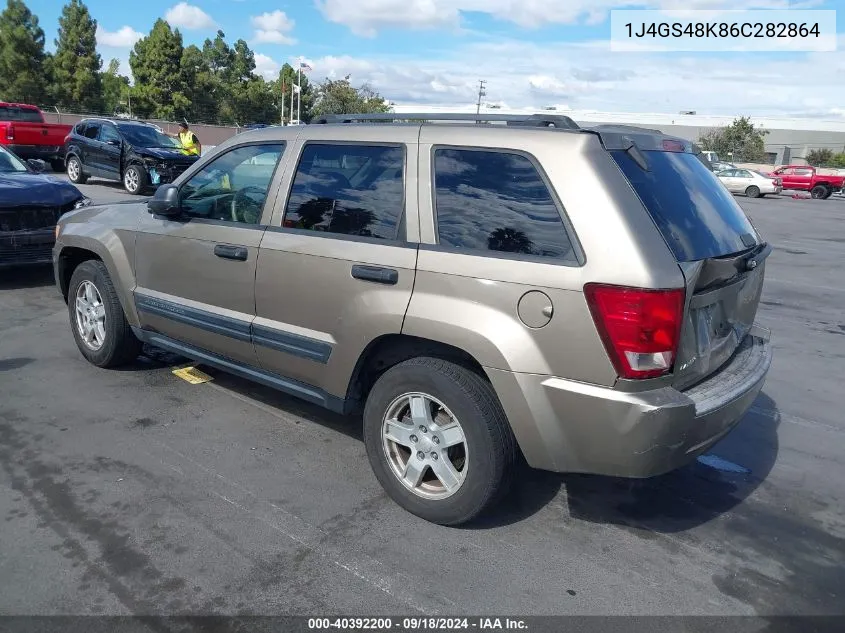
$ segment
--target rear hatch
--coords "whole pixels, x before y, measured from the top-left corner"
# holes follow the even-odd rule
[[[766,259],[772,248],[764,243],[736,200],[693,152],[690,142],[661,135],[620,133],[601,134],[603,142],[639,197],[678,262],[686,282],[686,302],[681,337],[673,368],[673,385],[680,390],[694,385],[722,367],[750,331],[756,315],[762,290]]]

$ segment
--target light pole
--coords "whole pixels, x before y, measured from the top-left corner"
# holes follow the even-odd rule
[[[487,82],[483,79],[479,81],[479,88],[477,108],[477,115],[481,114],[480,113],[481,101],[483,96],[486,96],[485,86]]]

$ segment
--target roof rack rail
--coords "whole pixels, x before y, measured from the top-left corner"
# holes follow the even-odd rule
[[[621,124],[598,124],[600,125],[589,126],[583,129],[592,130],[602,132],[600,131],[611,132],[615,131],[622,132],[636,132],[658,134],[663,134],[662,130],[651,128]]]
[[[577,123],[568,116],[560,115],[535,114],[527,115],[489,114],[475,114],[455,113],[451,114],[409,113],[377,113],[375,114],[330,114],[313,120],[311,124],[326,124],[368,122],[387,122],[391,123],[401,121],[467,121],[477,123],[504,122],[508,125],[531,127],[551,127],[575,130],[580,129]]]

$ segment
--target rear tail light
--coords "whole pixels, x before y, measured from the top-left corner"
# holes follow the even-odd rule
[[[619,375],[624,378],[637,379],[657,377],[670,372],[675,361],[682,323],[685,294],[683,289],[656,290],[597,284],[587,284],[584,289],[587,301],[598,330],[608,353]]]
[[[14,128],[13,124],[9,123],[7,126],[6,131],[6,140],[14,140],[15,136],[14,135]]]
[[[679,141],[665,139],[662,142],[662,146],[665,151],[674,152],[686,152],[686,147],[684,143]]]

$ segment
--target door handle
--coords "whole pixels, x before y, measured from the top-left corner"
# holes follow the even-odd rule
[[[219,257],[227,259],[242,261],[246,261],[248,257],[248,248],[233,245],[219,244],[214,246],[214,254]]]
[[[357,265],[353,265],[352,270],[352,277],[357,279],[389,285],[395,285],[398,281],[398,271],[394,269],[390,268],[371,266]]]

